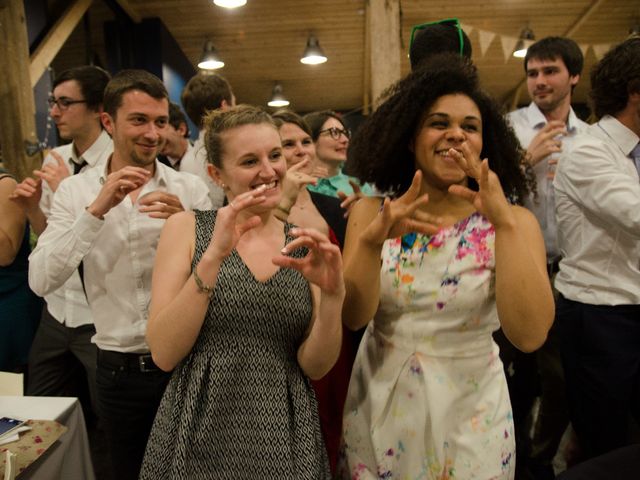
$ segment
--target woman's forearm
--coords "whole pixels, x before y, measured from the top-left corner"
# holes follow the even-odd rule
[[[552,324],[554,315],[554,300],[545,266],[546,259],[544,251],[544,243],[537,224],[531,225],[531,219],[521,219],[514,224],[496,229],[495,251],[496,261],[496,303],[501,324],[507,338],[519,349],[526,352],[534,351],[542,345]]]
[[[170,371],[184,358],[188,355],[196,341],[202,327],[210,301],[209,294],[200,290],[192,273],[187,279],[184,285],[175,298],[157,313],[153,312],[150,316],[147,331],[147,338],[154,361],[160,368],[166,371]],[[196,272],[204,284],[214,289],[221,262],[207,259],[203,257],[196,267]]]
[[[315,380],[321,378],[329,372],[337,360],[340,352],[342,340],[342,328],[341,311],[344,298],[344,290],[330,295],[321,293],[318,308],[318,313],[310,332],[298,351],[298,361],[305,374],[310,378]]]
[[[345,259],[344,277],[346,293],[342,314],[344,324],[351,330],[358,330],[368,324],[373,317],[378,307],[380,287],[380,264],[381,246],[371,245],[363,241],[359,241],[351,256]]]

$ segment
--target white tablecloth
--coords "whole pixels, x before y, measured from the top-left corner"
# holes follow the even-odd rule
[[[36,479],[41,480],[95,480],[89,447],[89,443],[84,419],[81,407],[77,398],[58,397],[18,397],[0,396],[0,416],[6,416],[26,420],[32,419],[39,420],[54,420],[66,426],[69,430],[39,458],[22,473],[18,476],[18,480]]]

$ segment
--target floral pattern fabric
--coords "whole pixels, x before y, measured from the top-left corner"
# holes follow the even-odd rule
[[[345,408],[343,443],[340,474],[342,479],[439,479],[513,479],[515,467],[514,431],[509,396],[497,345],[493,341],[491,333],[499,327],[495,303],[494,229],[487,219],[477,212],[469,217],[431,236],[412,234],[385,242],[382,254],[380,304],[374,320],[368,326],[355,362]]]

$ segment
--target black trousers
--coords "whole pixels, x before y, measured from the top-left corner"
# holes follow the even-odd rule
[[[149,355],[129,354],[99,350],[98,355],[97,382],[98,404],[111,456],[114,475],[119,480],[134,480],[138,478],[147,442],[159,404],[171,374],[159,370],[151,361]]]
[[[561,351],[565,373],[569,414],[584,454],[588,459],[632,443],[632,422],[640,423],[640,305],[602,306],[579,303],[560,296],[556,309],[556,318],[561,340]]]
[[[95,326],[91,324],[73,328],[65,326],[52,317],[45,305],[43,311],[41,321],[30,350],[28,362],[28,371],[27,395],[38,396],[82,396],[83,384],[87,383],[93,411],[97,410],[95,393],[97,350],[96,345],[91,343],[91,339],[95,332]]]

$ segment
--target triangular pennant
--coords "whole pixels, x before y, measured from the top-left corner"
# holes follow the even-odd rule
[[[478,29],[478,36],[480,47],[481,57],[484,57],[489,47],[493,41],[496,36],[494,32]]]
[[[590,46],[589,44],[578,44],[579,47],[584,57],[586,58],[588,50]]]
[[[465,23],[461,23],[460,25],[462,29],[467,35],[469,37],[474,30],[474,27],[470,25]]]
[[[502,43],[502,47],[505,60],[505,64],[511,58],[518,39],[517,37],[503,36],[499,36]]]
[[[611,44],[606,43],[608,44],[598,44],[592,45],[593,50],[597,60],[599,61],[609,50],[611,46]]]

